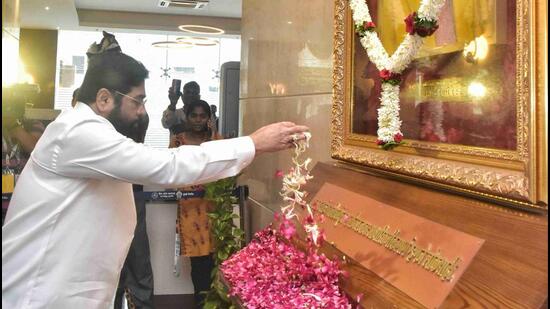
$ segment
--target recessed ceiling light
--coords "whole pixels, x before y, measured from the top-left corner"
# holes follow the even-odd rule
[[[50,7],[48,6],[47,5],[44,9],[48,11],[49,9],[50,11]]]
[[[209,38],[203,37],[180,37],[176,39],[177,42],[182,43],[188,43],[197,46],[214,46],[218,44],[219,43],[217,40]]]
[[[292,24],[293,22],[292,21],[288,21],[287,24]]]
[[[199,34],[223,34],[226,32],[222,29],[218,28],[209,26],[197,25],[180,25],[178,28],[182,31],[190,33]]]

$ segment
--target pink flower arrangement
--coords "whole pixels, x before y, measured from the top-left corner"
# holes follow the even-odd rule
[[[282,236],[288,240],[289,240],[294,236],[296,232],[296,228],[294,224],[291,220],[284,218],[280,225],[279,226],[279,232]]]
[[[293,159],[294,166],[287,175],[283,175],[283,187],[280,193],[287,205],[281,207],[281,214],[275,214],[276,229],[269,227],[256,234],[253,241],[221,264],[220,269],[223,277],[230,288],[229,295],[238,297],[247,308],[255,309],[266,308],[272,309],[303,308],[352,309],[350,301],[338,286],[339,276],[347,277],[346,273],[340,270],[339,263],[329,259],[323,254],[318,254],[318,249],[326,238],[323,230],[316,224],[325,220],[324,216],[316,214],[317,204],[310,205],[306,202],[307,192],[302,188],[312,177],[308,171],[309,158],[300,164],[298,157],[308,146],[309,138],[306,134],[306,142],[296,143]],[[296,234],[296,222],[302,225],[306,235],[307,249],[304,253],[288,243]],[[297,205],[306,212],[301,219],[294,211]],[[280,177],[283,173],[277,169],[275,176]]]
[[[351,302],[345,295],[338,286],[339,276],[345,276],[337,261],[332,261],[323,254],[318,254],[311,246],[307,253],[302,252],[283,240],[288,235],[281,235],[279,231],[269,227],[255,234],[255,239],[244,248],[222,263],[220,268],[224,278],[231,288],[230,295],[238,297],[246,307],[251,309],[270,308],[325,308],[329,309],[352,308]],[[282,230],[289,229],[286,225]]]

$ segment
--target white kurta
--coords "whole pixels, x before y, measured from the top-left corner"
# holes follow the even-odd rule
[[[64,112],[47,127],[18,180],[2,230],[2,308],[52,308],[56,309],[73,308],[108,308],[114,296],[120,272],[132,239],[136,221],[135,209],[131,183],[169,187],[175,187],[208,182],[235,175],[251,162],[255,154],[254,144],[249,137],[209,142],[198,146],[186,146],[165,150],[153,149],[134,142],[118,133],[109,121],[93,112],[90,107],[79,102],[74,109]]]

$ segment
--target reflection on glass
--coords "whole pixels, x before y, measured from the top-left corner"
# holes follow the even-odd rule
[[[487,56],[489,49],[488,42],[483,35],[476,38],[469,43],[464,48],[463,54],[466,59],[466,61],[471,63],[475,63],[480,60],[484,60]]]
[[[516,0],[448,0],[440,15],[440,27],[434,36],[427,38],[423,48],[408,69],[403,72],[403,80],[400,87],[402,129],[406,138],[423,141],[447,143],[508,150],[516,150],[516,105],[515,101],[516,65]],[[353,62],[353,80],[352,133],[377,136],[377,110],[380,104],[380,82],[377,69],[369,60],[365,51],[355,35]],[[405,32],[403,18],[418,8],[419,0],[367,0],[382,42],[389,54],[393,53],[402,41]]]
[[[482,83],[478,82],[473,82],[469,84],[468,89],[468,93],[472,99],[480,99],[484,98],[487,92],[486,88]]]

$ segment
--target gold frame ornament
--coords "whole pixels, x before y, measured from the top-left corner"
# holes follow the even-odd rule
[[[375,144],[376,136],[356,134],[351,131],[352,101],[353,51],[354,29],[348,0],[335,0],[333,72],[333,98],[331,132],[331,156],[335,159],[361,165],[363,169],[409,181],[472,196],[497,203],[533,211],[547,213],[548,207],[547,160],[547,107],[548,103],[547,86],[547,1],[540,1],[516,0],[516,79],[517,149],[513,151],[459,145],[408,140],[406,144],[388,152],[380,149]]]

